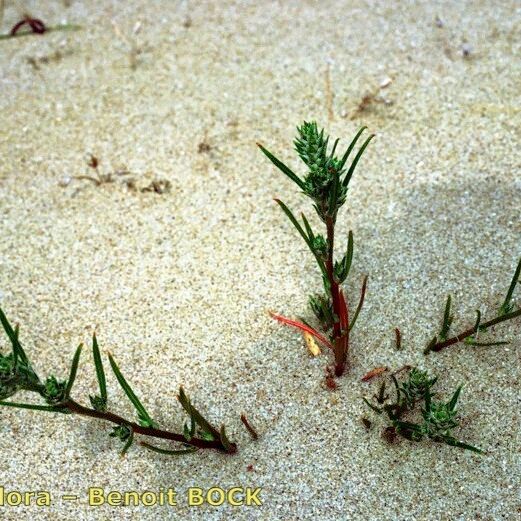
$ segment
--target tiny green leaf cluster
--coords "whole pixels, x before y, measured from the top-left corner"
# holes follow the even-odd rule
[[[394,385],[396,396],[394,402],[389,402],[389,395],[385,394],[386,381],[382,382],[378,393],[373,398],[373,403],[364,397],[365,402],[376,414],[386,414],[391,423],[385,430],[386,435],[399,435],[411,441],[420,441],[425,438],[476,452],[483,453],[481,449],[457,440],[452,433],[452,429],[457,428],[459,424],[456,406],[463,386],[458,387],[448,402],[433,400],[436,394],[432,389],[439,378],[430,376],[427,372],[413,367],[409,372],[406,380],[399,383],[395,375],[390,376]],[[424,402],[421,408],[421,422],[406,421],[405,417],[414,413],[417,406],[420,402]]]

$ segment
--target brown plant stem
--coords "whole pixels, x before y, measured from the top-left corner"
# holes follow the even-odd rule
[[[247,430],[252,438],[252,439],[256,440],[260,437],[259,436],[257,432],[252,426],[248,420],[245,414],[243,412],[240,417],[241,420]]]
[[[497,317],[489,321],[470,328],[455,336],[440,342],[436,342],[429,346],[424,350],[424,354],[428,354],[431,350],[437,352],[445,348],[458,343],[480,331],[481,331],[500,323],[521,316],[521,309],[514,311]]]
[[[123,417],[107,411],[100,411],[85,407],[73,400],[70,399],[60,405],[73,413],[99,419],[119,425],[126,425],[135,433],[147,436],[178,442],[202,449],[213,449],[229,453],[235,453],[237,450],[236,444],[232,443],[227,451],[220,440],[207,440],[194,437],[188,442],[184,435],[151,427],[146,427],[125,419]]]

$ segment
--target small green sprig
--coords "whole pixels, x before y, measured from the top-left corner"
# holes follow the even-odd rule
[[[17,408],[66,414],[74,414],[103,420],[116,424],[109,435],[120,440],[124,444],[121,453],[125,454],[133,444],[136,434],[178,443],[181,448],[174,450],[158,447],[145,442],[140,442],[144,447],[162,454],[176,455],[188,453],[201,449],[214,449],[227,453],[236,453],[237,445],[229,440],[224,425],[219,429],[215,428],[193,405],[181,386],[177,400],[189,416],[190,428],[185,425],[183,434],[160,429],[123,375],[113,356],[108,354],[110,366],[123,391],[136,410],[138,421],[132,421],[107,410],[108,398],[105,373],[96,336],[92,340],[92,349],[99,390],[99,394],[90,397],[92,408],[86,407],[74,400],[71,395],[79,364],[83,345],[78,346],[72,360],[68,378],[64,381],[51,374],[43,382],[34,370],[19,340],[18,326],[14,329],[0,308],[0,320],[12,346],[12,352],[6,355],[0,354],[0,405]],[[22,390],[33,392],[41,397],[47,404],[19,403],[6,400]]]
[[[476,319],[474,326],[456,335],[451,336],[449,335],[454,317],[451,313],[451,295],[448,296],[446,303],[442,325],[440,333],[432,338],[423,352],[427,354],[432,351],[436,352],[461,342],[473,346],[498,346],[510,343],[506,341],[496,341],[480,342],[477,337],[478,333],[485,332],[494,325],[516,318],[521,317],[521,308],[515,306],[512,301],[515,288],[519,282],[521,273],[521,258],[520,258],[504,300],[499,308],[496,316],[488,321],[483,321],[480,310],[476,310]]]
[[[452,435],[452,429],[459,427],[459,421],[457,417],[457,403],[463,386],[458,387],[448,402],[434,401],[435,393],[432,389],[439,378],[430,376],[427,372],[415,368],[411,368],[405,380],[399,382],[395,375],[390,375],[395,387],[396,396],[393,402],[389,402],[389,395],[385,394],[386,381],[382,382],[379,392],[370,400],[363,398],[364,402],[377,414],[386,414],[391,423],[384,431],[387,438],[393,438],[398,435],[412,441],[420,441],[425,438],[479,453],[484,453],[481,449],[460,441]],[[406,417],[416,411],[418,404],[422,403],[421,412],[422,422],[407,421]]]
[[[333,350],[335,361],[334,374],[340,377],[345,371],[349,346],[349,333],[355,323],[363,304],[367,285],[367,277],[364,281],[358,306],[354,315],[350,321],[348,304],[341,287],[349,275],[353,257],[354,243],[352,231],[349,232],[345,253],[340,260],[334,260],[335,242],[335,228],[338,211],[346,201],[350,181],[360,159],[374,135],[370,135],[358,150],[352,162],[347,167],[347,162],[366,126],[360,129],[341,156],[335,155],[339,142],[338,138],[329,149],[329,138],[323,129],[319,130],[316,122],[304,122],[297,130],[297,137],[294,142],[296,152],[307,168],[307,175],[300,177],[262,145],[258,144],[259,148],[277,168],[298,186],[302,193],[312,200],[314,209],[326,228],[326,235],[315,233],[304,213],[301,214],[301,220],[297,219],[291,210],[280,199],[274,199],[302,237],[315,259],[321,273],[325,294],[312,295],[309,300],[310,307],[317,319],[323,332],[328,335],[329,340],[321,333],[304,322],[298,322],[273,314],[275,319],[305,331]]]

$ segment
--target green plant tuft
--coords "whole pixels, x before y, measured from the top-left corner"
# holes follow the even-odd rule
[[[457,414],[457,403],[463,386],[458,387],[448,402],[434,400],[436,393],[432,390],[439,378],[432,377],[425,371],[407,367],[409,370],[406,378],[399,382],[394,373],[390,377],[394,384],[396,394],[394,401],[390,402],[389,395],[385,395],[385,380],[381,385],[379,393],[373,396],[372,400],[364,398],[364,402],[375,412],[380,415],[385,414],[390,422],[384,431],[385,438],[391,441],[397,436],[418,442],[426,438],[434,441],[462,448],[479,453],[484,453],[481,449],[457,440],[451,431],[460,426]],[[421,408],[421,421],[414,421],[408,418],[415,415],[420,404],[424,404]]]

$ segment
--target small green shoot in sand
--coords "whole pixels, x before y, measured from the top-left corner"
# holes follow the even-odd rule
[[[338,212],[346,201],[349,184],[358,162],[374,135],[367,137],[348,166],[347,162],[365,128],[360,129],[341,156],[335,156],[339,139],[328,150],[329,140],[323,129],[319,131],[316,122],[304,122],[301,127],[297,127],[298,135],[294,143],[297,154],[307,167],[307,173],[304,178],[300,177],[262,145],[258,145],[261,150],[278,169],[297,185],[300,190],[313,201],[313,207],[326,229],[326,236],[314,232],[306,216],[302,212],[300,221],[280,199],[274,199],[304,240],[319,267],[323,281],[324,293],[310,296],[309,301],[310,306],[320,326],[316,329],[303,320],[296,321],[273,313],[273,318],[285,324],[299,329],[311,335],[318,341],[332,350],[334,355],[334,376],[341,376],[346,369],[349,346],[349,335],[356,322],[364,301],[367,284],[367,276],[363,281],[360,299],[354,314],[350,316],[348,300],[345,296],[342,287],[349,274],[353,256],[353,233],[349,232],[344,255],[340,260],[335,261],[335,229]]]
[[[508,341],[481,341],[478,337],[479,333],[484,333],[490,328],[495,325],[521,316],[521,307],[516,307],[512,302],[514,291],[520,279],[521,273],[521,257],[520,259],[504,300],[497,312],[495,317],[483,322],[480,310],[476,310],[476,320],[473,326],[456,335],[450,335],[450,333],[454,317],[452,313],[452,302],[451,295],[448,295],[445,306],[443,319],[441,328],[439,333],[433,337],[423,352],[427,354],[432,351],[436,352],[461,342],[471,346],[480,347],[507,345]]]
[[[218,430],[197,410],[181,387],[177,399],[189,417],[189,425],[185,423],[182,434],[160,429],[148,412],[122,373],[112,355],[108,355],[110,366],[118,382],[137,412],[137,421],[127,419],[108,410],[108,396],[105,372],[96,336],[92,337],[92,353],[100,393],[90,397],[91,408],[77,402],[71,395],[76,376],[82,350],[82,344],[78,347],[72,360],[68,378],[61,380],[52,375],[41,381],[20,342],[18,326],[14,329],[0,308],[0,320],[12,346],[12,352],[6,355],[0,354],[0,405],[32,410],[66,414],[73,414],[106,421],[115,425],[109,435],[119,439],[123,445],[121,455],[125,454],[134,442],[135,434],[176,443],[177,447],[162,448],[141,440],[141,445],[153,451],[168,455],[181,455],[203,449],[213,449],[226,453],[235,453],[237,449],[235,444],[228,439],[224,425]],[[21,403],[6,400],[19,391],[29,391],[39,396],[46,404]]]
[[[425,439],[446,444],[479,453],[484,453],[481,449],[460,441],[454,437],[451,430],[459,427],[456,406],[463,386],[459,386],[448,402],[435,400],[436,393],[431,390],[439,378],[429,376],[427,372],[407,366],[407,378],[399,382],[395,375],[400,371],[396,372],[390,376],[395,387],[396,397],[393,402],[389,402],[390,397],[386,392],[386,380],[383,381],[377,394],[373,396],[371,400],[364,398],[365,403],[375,412],[380,415],[385,414],[390,422],[384,431],[384,437],[391,442],[398,436],[417,442]],[[407,418],[415,415],[419,414],[421,421],[415,421]],[[418,406],[421,402],[424,406],[418,411]]]

